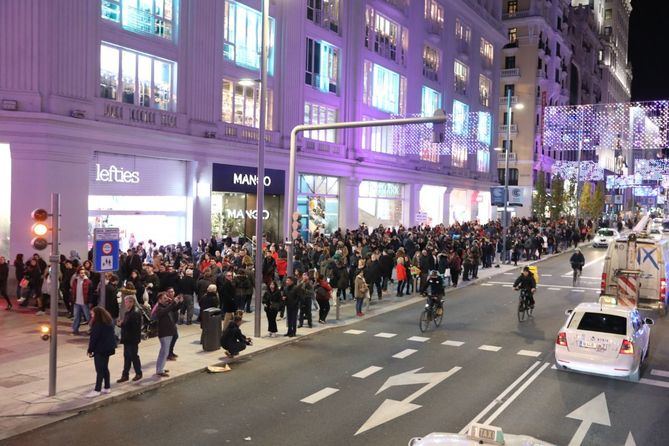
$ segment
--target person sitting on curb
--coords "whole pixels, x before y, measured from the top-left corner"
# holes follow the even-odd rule
[[[242,321],[242,316],[236,315],[223,332],[221,339],[221,345],[224,350],[227,357],[231,358],[237,355],[246,348],[247,345],[252,345],[252,339],[244,336],[240,328]]]

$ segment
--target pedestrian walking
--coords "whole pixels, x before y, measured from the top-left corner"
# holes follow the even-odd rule
[[[369,288],[365,279],[363,272],[365,270],[360,270],[355,278],[355,288],[356,310],[356,316],[361,317],[365,315],[362,311],[362,307],[365,299],[369,297]]]
[[[96,379],[94,391],[89,392],[86,396],[90,398],[97,397],[102,393],[108,395],[111,391],[110,386],[109,357],[115,354],[116,344],[116,339],[111,316],[103,307],[95,306],[91,312],[91,329],[88,350],[88,356],[94,359],[96,374]]]
[[[277,336],[278,330],[276,320],[278,313],[283,305],[282,300],[282,294],[275,281],[271,281],[264,294],[263,293],[262,301],[268,322],[268,327],[269,337]]]
[[[140,312],[139,305],[133,293],[125,296],[123,301],[124,313],[123,319],[119,319],[118,324],[121,329],[121,342],[124,348],[123,354],[124,358],[124,363],[121,377],[116,383],[122,383],[129,380],[129,371],[132,364],[135,374],[132,381],[137,381],[142,379],[142,371],[140,358],[138,352],[138,347],[141,340],[142,317]]]
[[[87,323],[90,317],[88,307],[89,297],[89,293],[92,286],[92,283],[88,277],[84,267],[80,266],[76,275],[73,279],[71,289],[71,294],[73,298],[74,306],[73,305],[74,317],[72,328],[74,336],[80,334],[79,330],[82,316]]]
[[[304,321],[307,321],[309,328],[313,328],[312,317],[312,304],[314,296],[314,287],[307,272],[302,274],[300,282],[297,284],[301,292],[302,298],[300,303],[299,320],[298,328],[303,327]]]

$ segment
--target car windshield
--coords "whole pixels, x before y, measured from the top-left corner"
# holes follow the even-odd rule
[[[659,234],[660,232],[660,230],[656,228],[652,229],[651,229],[650,233],[653,234]]]
[[[585,312],[578,323],[577,329],[618,335],[626,335],[627,327],[627,319],[624,317],[615,315],[599,313],[595,313]],[[573,317],[572,323],[578,319]],[[572,328],[570,322],[570,328]]]
[[[598,232],[599,235],[609,237],[614,235],[614,234],[613,230],[607,229],[600,229]]]

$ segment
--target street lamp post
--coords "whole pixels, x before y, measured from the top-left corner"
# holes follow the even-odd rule
[[[509,192],[509,159],[511,140],[511,132],[512,114],[513,110],[511,102],[511,91],[509,88],[506,95],[507,105],[507,132],[506,145],[503,149],[505,156],[504,181],[504,205],[503,228],[503,252],[504,258],[503,262],[508,258],[506,246],[507,245],[509,221],[508,214]],[[523,106],[520,102],[514,105],[519,110],[523,108]]]
[[[255,236],[256,240],[255,251],[255,292],[254,337],[261,337],[261,323],[262,287],[263,283],[262,278],[263,251],[262,247],[263,235],[264,199],[264,168],[266,121],[267,64],[268,58],[269,6],[269,0],[262,0],[262,32],[261,41],[259,99],[260,101],[258,125],[258,156],[256,202],[256,219]]]

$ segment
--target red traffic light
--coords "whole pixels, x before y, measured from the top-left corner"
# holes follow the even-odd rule
[[[33,248],[40,251],[45,249],[48,245],[49,244],[47,240],[41,237],[36,237],[31,240],[31,244]]]
[[[49,215],[48,212],[44,209],[40,208],[33,210],[31,214],[31,218],[36,221],[46,221]]]

